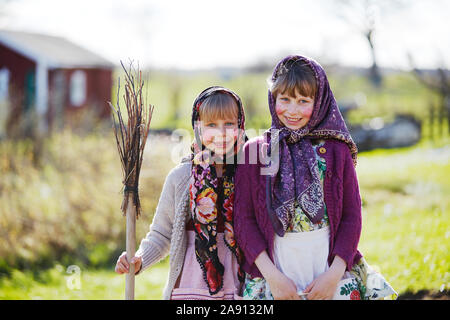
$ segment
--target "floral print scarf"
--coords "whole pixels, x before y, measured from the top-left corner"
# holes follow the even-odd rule
[[[192,121],[195,137],[192,147],[192,169],[189,188],[190,210],[196,236],[195,243],[196,258],[202,269],[204,279],[211,295],[218,293],[223,287],[224,266],[219,260],[217,250],[217,227],[218,215],[222,214],[224,225],[224,240],[226,245],[236,257],[239,265],[238,272],[238,278],[242,283],[244,279],[244,274],[240,267],[242,260],[242,254],[237,245],[234,234],[233,221],[234,191],[234,175],[237,162],[237,157],[247,139],[244,130],[245,116],[240,98],[232,91],[222,87],[214,86],[204,90],[195,100],[192,115]],[[222,187],[223,193],[223,200],[219,209],[217,205],[219,182],[214,164],[213,166],[214,157],[203,146],[200,139],[199,127],[196,123],[199,119],[199,107],[205,98],[217,92],[224,92],[233,96],[236,100],[238,107],[238,124],[239,132],[234,148],[234,159],[230,165],[225,158]]]

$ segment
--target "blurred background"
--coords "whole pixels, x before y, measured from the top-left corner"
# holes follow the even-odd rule
[[[137,222],[137,243],[144,237],[152,220],[166,174],[188,150],[192,134],[190,120],[192,102],[200,91],[211,85],[222,85],[234,90],[241,96],[245,109],[249,136],[256,136],[271,123],[267,105],[267,79],[277,61],[289,53],[311,56],[325,68],[334,94],[360,152],[357,169],[363,203],[363,228],[359,247],[368,262],[383,274],[398,292],[400,299],[448,299],[450,286],[449,226],[450,161],[450,44],[449,1],[390,0],[244,1],[158,1],[154,0],[106,1],[0,0],[0,299],[123,299],[125,278],[114,273],[115,260],[125,248],[125,220],[120,211],[122,196],[122,172],[113,133],[109,101],[123,109],[124,72],[120,60],[126,68],[132,64],[144,73],[146,100],[155,107],[140,180],[140,191],[143,215]],[[168,258],[137,277],[135,299],[160,299],[168,270]]]

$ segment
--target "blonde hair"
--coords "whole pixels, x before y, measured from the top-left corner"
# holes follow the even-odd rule
[[[314,100],[317,89],[317,82],[313,70],[305,63],[297,59],[291,59],[281,66],[277,72],[275,81],[269,80],[268,82],[270,91],[275,99],[278,94],[287,94],[290,96],[295,97],[297,93],[303,96],[313,98]]]
[[[238,107],[237,102],[234,97],[227,93],[223,92],[217,92],[207,97],[202,103],[199,109],[199,117],[201,121],[207,122],[212,120],[221,119],[238,119]]]

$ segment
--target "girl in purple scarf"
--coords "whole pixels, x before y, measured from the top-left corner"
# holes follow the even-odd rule
[[[243,268],[248,273],[244,298],[251,299],[370,299],[396,294],[380,274],[375,273],[366,263],[357,249],[361,230],[361,202],[355,169],[357,157],[357,149],[338,108],[323,68],[314,60],[300,56],[289,56],[277,63],[272,76],[268,95],[272,124],[266,135],[248,141],[244,147],[245,163],[238,166],[236,174],[235,226],[236,238],[245,258]]]

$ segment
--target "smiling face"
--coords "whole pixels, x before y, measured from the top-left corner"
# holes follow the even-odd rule
[[[275,111],[280,122],[289,129],[296,130],[304,127],[309,121],[313,112],[313,108],[317,89],[317,84],[315,74],[308,64],[298,59],[293,59],[286,61],[283,65],[279,67],[274,81],[269,82],[269,88],[275,100]]]
[[[231,155],[234,151],[234,146],[237,139],[239,130],[238,121],[238,107],[235,99],[228,94],[224,93],[219,93],[205,99],[199,109],[200,119],[200,136],[202,144],[208,149],[216,154],[221,156],[226,154]]]
[[[238,123],[237,118],[229,118],[227,119],[214,119],[207,121],[202,121],[200,125],[201,135],[201,139],[204,146],[211,151],[218,155],[223,155],[233,153],[234,145],[237,139],[238,127]]]
[[[302,128],[308,123],[311,117],[313,110],[314,103],[314,99],[310,97],[306,97],[300,94],[296,91],[294,96],[290,95],[286,93],[281,93],[276,96],[276,103],[275,110],[280,121],[283,125],[290,129],[295,130]]]

